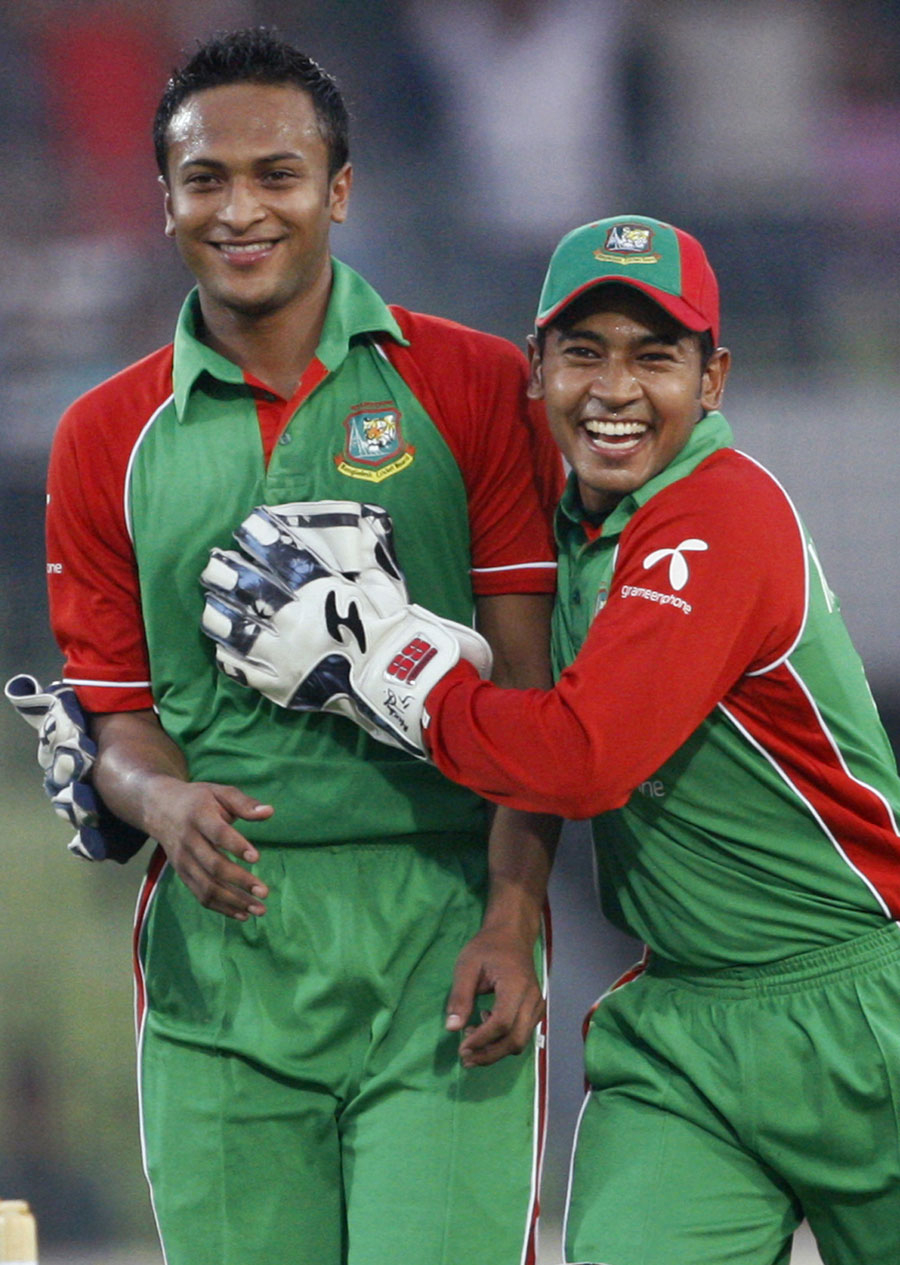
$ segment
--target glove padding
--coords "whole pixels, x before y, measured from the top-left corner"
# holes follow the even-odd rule
[[[423,707],[429,691],[462,657],[472,663],[483,678],[489,675],[493,661],[488,643],[472,629],[441,618],[420,607],[400,601],[397,588],[388,602],[388,588],[380,578],[362,574],[357,581],[332,573],[320,558],[298,543],[299,560],[277,557],[278,574],[273,574],[231,552],[214,550],[200,580],[208,592],[202,620],[203,631],[217,642],[216,659],[221,671],[287,709],[343,714],[375,738],[421,758],[429,758],[422,734]],[[282,578],[289,570],[291,586]],[[243,544],[243,533],[234,533]]]
[[[234,538],[245,553],[290,594],[296,592],[321,568],[325,572],[364,582],[369,599],[383,614],[409,602],[405,581],[396,558],[392,522],[388,513],[381,506],[349,501],[318,501],[256,507],[234,532]]]
[[[57,815],[70,823],[78,831],[68,845],[69,852],[86,860],[112,859],[122,863],[130,859],[147,840],[144,833],[113,816],[88,782],[97,754],[96,745],[88,735],[86,717],[71,686],[56,681],[43,690],[35,678],[25,673],[10,678],[5,687],[5,695],[18,712],[38,733],[38,763],[44,772],[43,785]]]

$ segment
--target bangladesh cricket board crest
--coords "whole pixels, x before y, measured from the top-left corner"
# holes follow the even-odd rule
[[[378,483],[408,467],[414,459],[415,448],[404,441],[401,424],[401,413],[393,402],[363,404],[355,408],[344,420],[345,442],[343,452],[333,457],[339,472],[350,477]]]
[[[619,223],[608,229],[603,247],[596,249],[593,253],[598,260],[628,264],[635,263],[657,263],[661,257],[652,250],[653,230],[649,227],[641,224]]]

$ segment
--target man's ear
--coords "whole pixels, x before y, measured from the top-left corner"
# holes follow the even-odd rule
[[[543,368],[541,347],[537,336],[529,335],[527,339],[527,351],[529,362],[529,375],[527,389],[527,396],[532,399],[543,399],[544,394],[543,381]]]
[[[336,223],[342,223],[347,219],[349,201],[353,178],[353,170],[351,164],[347,163],[332,178],[329,184],[329,200],[332,221]]]
[[[726,347],[718,347],[712,354],[703,373],[701,381],[700,401],[703,408],[706,412],[717,410],[721,403],[731,362],[731,353]]]
[[[175,227],[171,207],[171,194],[165,178],[161,175],[157,178],[164,191],[164,206],[165,226],[164,231],[167,236],[173,237],[175,233]]]

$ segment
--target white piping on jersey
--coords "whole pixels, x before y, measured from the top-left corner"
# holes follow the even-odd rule
[[[145,424],[134,443],[127,465],[123,487],[123,514],[127,532],[130,540],[134,545],[133,528],[130,510],[130,500],[129,491],[135,459],[139,448],[147,432],[163,411],[174,400],[174,391],[157,408]]]
[[[800,517],[789,495],[778,479],[755,458],[738,450],[739,454],[758,468],[772,480],[784,496],[794,518],[800,538],[804,572],[804,603],[803,614],[797,634],[793,642],[781,656],[770,664],[751,672],[745,673],[749,677],[765,675],[783,664],[795,650],[801,639],[808,619],[810,595],[809,590],[809,572],[807,542]]]
[[[898,830],[892,807],[884,795],[873,786],[856,777],[847,765],[842,752],[830,729],[826,724],[810,691],[792,664],[788,663],[787,668],[807,700],[815,715],[821,730],[827,739],[840,764],[842,770],[847,778],[873,795],[882,803],[887,813],[892,830],[897,834]]]
[[[563,1251],[563,1256],[566,1256],[566,1244],[571,1201],[574,1167],[579,1133],[583,1117],[591,1098],[592,1091],[589,1089],[586,1093],[577,1118],[569,1161],[566,1195],[561,1232]]]
[[[63,683],[69,685],[75,685],[110,688],[150,688],[151,681],[135,681],[113,682],[100,680],[76,678],[64,676]]]
[[[528,569],[557,569],[557,562],[542,562],[532,561],[500,566],[486,567],[478,567],[470,568],[470,574],[482,574],[513,571]]]
[[[542,933],[540,941],[541,961],[540,982],[546,1005],[545,1016],[535,1027],[532,1039],[534,1066],[534,1089],[533,1110],[531,1184],[526,1215],[525,1232],[519,1265],[526,1265],[530,1249],[533,1243],[535,1259],[538,1255],[538,1239],[540,1224],[536,1211],[541,1186],[546,1137],[548,1126],[547,1086],[546,1082],[547,1060],[546,1042],[549,1023],[549,974],[547,956],[547,928],[545,919],[542,914]]]
[[[136,1032],[136,1050],[137,1092],[140,1145],[143,1169],[148,1188],[152,1213],[155,1223],[164,1265],[169,1265],[155,1202],[153,1186],[149,1174],[143,1104],[142,1072],[144,1041],[148,1012],[146,982],[143,962],[136,950],[134,965],[134,997]],[[150,907],[158,890],[162,877],[169,865],[167,860],[155,877],[153,890],[147,898],[142,919],[140,914],[146,888],[150,880],[146,874],[138,893],[135,911],[136,944],[140,943],[140,933],[146,923]],[[138,973],[140,974],[143,993],[143,1013],[138,1016]]]
[[[369,339],[369,343],[386,362],[390,364],[390,359],[381,343],[373,337]]]
[[[808,798],[797,788],[780,765],[766,749],[731,712],[721,701],[717,706],[751,745],[762,755],[801,802],[846,864],[868,888],[885,914],[890,917],[890,909],[882,896],[872,882],[850,859],[839,842]]]
[[[588,1012],[589,1018],[599,1008],[607,997],[627,987],[643,976],[651,958],[649,946],[644,944],[640,961],[629,968],[603,992],[590,1008]],[[572,1183],[578,1138],[583,1116],[591,1098],[592,1090],[588,1089],[578,1115],[570,1155],[567,1186],[562,1228],[562,1242],[564,1256],[572,1192]],[[596,849],[592,850],[596,859]],[[632,978],[624,979],[628,974]]]
[[[834,596],[831,591],[825,576],[823,568],[813,541],[810,539],[808,542],[808,551],[812,559],[819,577],[829,614],[834,611]]]

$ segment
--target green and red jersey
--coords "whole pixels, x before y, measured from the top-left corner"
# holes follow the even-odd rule
[[[388,307],[357,273],[335,260],[332,294],[318,350],[291,401],[282,400],[197,339],[197,295],[187,299],[172,344],[132,366],[76,401],[61,421],[50,462],[47,531],[51,619],[66,660],[65,675],[86,707],[98,713],[156,706],[164,727],[187,755],[192,778],[233,784],[277,808],[271,822],[245,824],[252,839],[296,843],[375,838],[425,831],[482,827],[479,800],[426,765],[376,744],[342,718],[287,713],[216,671],[213,646],[199,629],[204,596],[198,580],[212,546],[232,547],[232,532],[255,505],[327,499],[369,500],[390,510],[398,552],[413,600],[461,622],[471,623],[475,595],[554,591],[555,569],[550,510],[561,483],[560,459],[526,396],[527,369],[523,355],[508,342],[443,320]]]
[[[900,778],[860,663],[811,541],[788,496],[769,472],[733,448],[727,421],[715,412],[700,422],[675,462],[619,504],[598,529],[585,522],[574,482],[570,481],[558,513],[559,587],[554,623],[554,654],[559,681],[553,692],[499,691],[461,664],[429,695],[431,752],[445,773],[501,803],[578,818],[593,817],[602,898],[607,914],[668,960],[702,966],[767,962],[852,937],[900,915]]]

